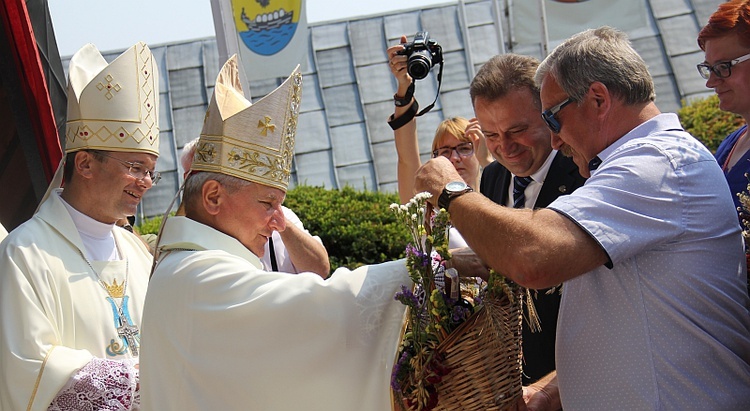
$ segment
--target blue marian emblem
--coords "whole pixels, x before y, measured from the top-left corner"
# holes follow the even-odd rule
[[[133,323],[129,313],[128,304],[129,296],[124,296],[122,302],[121,308],[118,308],[116,303],[113,298],[107,296],[107,301],[110,303],[113,313],[115,327],[118,333],[119,339],[112,339],[106,349],[107,355],[113,357],[120,355],[125,355],[129,349],[134,357],[138,357],[138,350],[140,343],[140,336],[139,329]]]

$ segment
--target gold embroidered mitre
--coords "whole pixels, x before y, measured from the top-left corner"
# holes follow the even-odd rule
[[[289,183],[302,88],[302,78],[298,66],[287,79],[276,89],[254,104],[248,101],[244,96],[239,79],[237,55],[233,55],[224,65],[218,75],[213,95],[204,119],[203,129],[197,144],[191,171],[205,171],[222,173],[286,191]]]
[[[65,154],[85,149],[132,152],[144,152],[159,155],[158,101],[159,97],[158,72],[156,63],[150,50],[146,44],[140,42],[130,48],[108,64],[93,44],[88,44],[79,50],[70,60],[68,79],[68,100]]]

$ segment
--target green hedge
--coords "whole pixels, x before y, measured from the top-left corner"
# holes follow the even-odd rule
[[[718,97],[715,94],[707,98],[694,100],[687,104],[683,101],[683,107],[678,111],[678,115],[683,126],[686,130],[698,139],[708,148],[714,153],[723,139],[732,132],[744,124],[744,120],[738,115],[720,110]]]
[[[338,190],[309,186],[298,186],[288,191],[284,204],[297,214],[309,232],[320,237],[328,252],[332,271],[339,267],[344,266],[352,269],[365,264],[380,263],[403,257],[405,247],[409,239],[407,229],[397,222],[395,215],[389,208],[390,204],[400,202],[397,194],[366,191],[357,191],[350,187]],[[145,221],[136,228],[142,234],[157,233],[161,222],[161,216]]]
[[[389,209],[390,204],[400,202],[396,193],[381,193],[369,191],[357,191],[348,186],[340,190],[326,189],[322,187],[298,186],[288,192],[285,204],[299,216],[310,233],[320,236],[329,254],[332,271],[341,266],[353,268],[366,264],[379,263],[403,257],[405,247],[409,239],[407,229],[397,222],[395,214]]]

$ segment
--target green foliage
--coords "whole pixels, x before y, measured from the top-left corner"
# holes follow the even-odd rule
[[[136,230],[142,235],[149,234],[157,234],[162,220],[162,215],[147,219],[143,220],[140,225],[136,226]]]
[[[320,237],[328,251],[332,270],[342,266],[353,268],[366,264],[380,263],[403,257],[405,247],[409,238],[406,227],[398,222],[396,216],[389,209],[390,204],[400,202],[396,193],[381,193],[369,191],[357,191],[349,186],[339,190],[308,186],[298,186],[288,192],[284,204],[295,212],[300,218],[309,232]]]
[[[744,120],[738,115],[719,109],[719,99],[715,94],[707,98],[694,100],[687,104],[683,101],[683,107],[677,112],[684,129],[702,142],[710,150],[714,153],[723,139],[732,132],[744,124]]]
[[[367,264],[380,263],[404,257],[404,251],[409,238],[407,228],[397,221],[397,217],[389,208],[392,203],[400,203],[396,193],[380,193],[368,191],[357,191],[350,187],[339,190],[326,189],[322,187],[298,186],[288,191],[284,205],[293,210],[299,217],[309,232],[320,237],[329,254],[331,270],[344,266],[352,269]],[[144,222],[135,228],[142,234],[157,234],[163,217],[157,216]]]

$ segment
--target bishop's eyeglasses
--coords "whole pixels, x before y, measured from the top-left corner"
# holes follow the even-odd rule
[[[161,174],[157,171],[153,171],[149,170],[140,163],[136,162],[128,162],[104,153],[98,150],[97,154],[105,157],[113,159],[128,167],[128,172],[130,175],[138,180],[144,180],[148,176],[150,179],[152,185],[156,185],[161,178]]]

